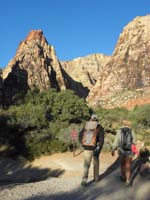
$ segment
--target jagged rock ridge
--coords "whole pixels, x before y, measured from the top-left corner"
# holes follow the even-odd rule
[[[122,33],[121,33],[115,49],[111,58],[104,68],[95,86],[90,92],[88,97],[88,101],[92,104],[105,106],[107,107],[111,107],[130,104],[130,100],[132,99],[132,104],[139,104],[138,101],[143,98],[143,103],[145,101],[150,103],[150,15],[142,17],[137,17],[124,28]]]
[[[89,88],[89,90],[92,90],[93,86],[96,84],[97,80],[101,74],[101,69],[102,71],[103,65],[104,67],[109,60],[110,60],[111,56],[107,56],[102,54],[92,54],[87,56],[74,59],[70,61],[62,62],[61,63],[61,64],[68,74],[75,80],[82,83],[84,86]]]
[[[142,17],[137,17],[126,26],[121,33],[112,56],[106,56],[102,54],[94,54],[80,58],[77,58],[71,61],[62,62],[58,60],[54,48],[49,45],[41,30],[37,30],[31,31],[25,40],[21,42],[15,56],[1,74],[0,79],[0,101],[4,100],[5,102],[12,99],[15,94],[21,91],[27,92],[28,89],[39,88],[37,89],[44,90],[50,88],[56,88],[57,90],[70,89],[74,90],[79,96],[86,97],[88,102],[92,105],[100,105],[106,107],[126,106],[128,107],[145,103],[150,103],[150,16],[149,15]]]
[[[28,89],[32,89],[37,88],[40,90],[44,90],[50,88],[56,88],[57,90],[61,90],[69,88],[74,90],[78,95],[86,97],[89,89],[83,87],[82,84],[75,81],[69,76],[61,66],[60,62],[57,58],[55,51],[53,47],[49,45],[41,30],[32,30],[29,34],[25,40],[21,42],[17,50],[15,57],[10,61],[8,65],[3,71],[2,75],[3,81],[2,88],[4,95],[4,101],[9,103],[9,102],[13,97],[16,94],[22,91],[26,93]]]

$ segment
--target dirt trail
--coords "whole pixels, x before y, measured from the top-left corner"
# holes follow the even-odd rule
[[[72,200],[74,199],[79,200],[149,200],[150,194],[150,174],[143,176],[137,175],[133,183],[133,187],[127,188],[124,183],[120,182],[119,175],[120,177],[120,168],[118,164],[117,153],[115,157],[112,157],[110,153],[101,153],[100,158],[100,180],[97,184],[93,182],[93,168],[91,164],[89,175],[88,184],[86,188],[80,186],[83,168],[83,152],[77,151],[75,157],[73,157],[73,153],[69,152],[65,153],[58,153],[53,155],[47,156],[43,156],[37,159],[30,163],[26,164],[19,163],[15,160],[5,159],[0,161],[0,199],[7,200],[67,200],[65,199]]]
[[[82,152],[79,150],[77,150],[74,158],[73,153],[69,152],[65,153],[59,153],[49,156],[42,156],[41,158],[37,159],[35,159],[32,163],[32,167],[37,167],[41,169],[46,168],[53,169],[51,170],[58,169],[64,170],[64,172],[60,177],[64,178],[65,177],[79,175],[77,176],[82,176],[83,164],[83,152]],[[110,153],[101,153],[100,158],[100,171],[101,173],[105,171],[107,167],[111,165],[117,158],[117,154],[115,157],[112,157]],[[93,170],[93,165],[91,162],[90,173],[89,171],[90,176],[92,176]]]

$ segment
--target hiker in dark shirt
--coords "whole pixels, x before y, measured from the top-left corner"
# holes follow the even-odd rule
[[[129,185],[131,176],[131,165],[132,159],[134,155],[133,151],[132,153],[132,148],[131,148],[134,143],[135,146],[136,142],[135,135],[134,131],[130,128],[130,122],[127,120],[123,120],[123,127],[122,127],[118,130],[116,135],[114,141],[112,148],[112,156],[114,156],[116,148],[117,150],[118,148],[118,152],[121,162],[121,177],[120,177],[122,181],[126,182],[126,185]],[[123,140],[125,140],[124,137],[126,134],[126,133],[130,135],[130,139],[128,136],[129,139],[127,139],[128,146],[129,147],[125,148],[125,142]],[[124,144],[122,143],[124,142]]]
[[[93,114],[91,117],[90,121],[88,121],[79,134],[79,141],[82,145],[84,149],[84,167],[82,180],[81,184],[82,186],[86,186],[90,167],[92,159],[93,157],[93,170],[94,180],[96,183],[99,179],[99,157],[101,150],[103,146],[104,140],[104,131],[103,126],[102,128],[98,122],[98,118],[97,115]]]

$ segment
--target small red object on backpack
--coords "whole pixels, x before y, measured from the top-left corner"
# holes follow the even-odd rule
[[[139,155],[139,152],[135,144],[132,144],[131,147],[132,152],[137,155]]]

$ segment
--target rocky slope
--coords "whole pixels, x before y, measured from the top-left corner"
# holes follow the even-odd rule
[[[93,54],[87,56],[74,59],[70,61],[62,62],[61,63],[61,64],[68,74],[75,80],[82,83],[85,87],[88,87],[91,91],[93,87],[96,84],[97,80],[101,74],[101,70],[103,66],[105,66],[108,61],[110,60],[111,56],[107,56],[102,54]]]
[[[104,68],[102,73],[99,79],[94,87],[90,92],[88,99],[92,104],[99,104],[107,107],[125,105],[130,105],[130,101],[132,100],[132,104],[138,104],[140,99],[149,103],[150,103],[150,15],[142,17],[137,17],[124,28],[120,36],[115,49],[111,58]]]
[[[7,67],[4,69],[0,78],[0,101],[6,102],[10,103],[14,95],[22,91],[26,93],[28,89],[38,88],[40,90],[44,90],[50,88],[55,88],[58,90],[70,89],[75,91],[80,96],[86,98],[90,105],[94,106],[96,105],[100,105],[107,108],[119,106],[133,107],[133,106],[146,103],[150,103],[150,15],[142,17],[137,17],[126,26],[120,35],[112,56],[108,56],[101,54],[94,54],[79,58],[70,61],[62,62],[57,58],[54,48],[49,45],[41,30],[34,30],[30,32],[26,39],[21,42],[16,53],[16,56],[9,62]],[[1,79],[2,76],[3,82]]]
[[[74,90],[79,96],[87,96],[88,89],[84,88],[81,83],[74,81],[65,71],[62,67],[55,53],[54,47],[49,45],[41,30],[32,30],[29,34],[25,40],[21,42],[16,53],[15,57],[9,62],[7,67],[3,71],[2,75],[3,81],[2,90],[4,94],[4,101],[9,104],[14,95],[22,91],[26,93],[28,89],[38,88],[39,90],[43,90],[51,88],[56,88],[59,92],[59,90],[70,89]]]

